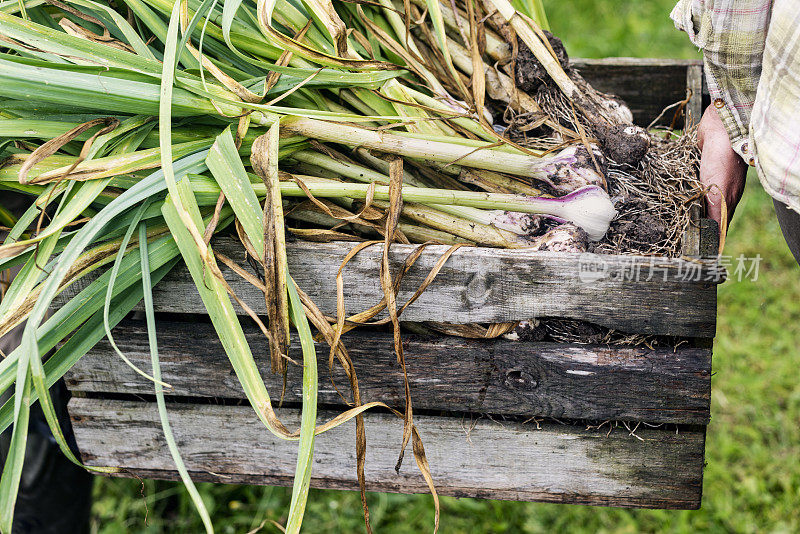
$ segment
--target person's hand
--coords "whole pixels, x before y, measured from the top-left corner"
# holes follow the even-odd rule
[[[701,119],[698,129],[698,145],[701,151],[700,180],[709,190],[706,199],[708,216],[716,221],[721,227],[721,198],[724,197],[727,209],[728,223],[731,218],[744,190],[747,165],[733,149],[726,129],[715,108],[711,106],[706,109]]]

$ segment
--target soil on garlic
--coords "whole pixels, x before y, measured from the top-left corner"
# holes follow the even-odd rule
[[[516,84],[519,89],[533,95],[540,86],[546,83],[553,84],[552,80],[541,63],[522,40],[517,39],[518,49],[515,65],[515,74]],[[565,72],[570,73],[571,69],[567,52],[561,40],[548,31],[543,31],[555,53],[558,60]]]
[[[644,128],[631,125],[607,125],[599,122],[593,125],[593,130],[602,148],[604,154],[617,163],[636,167],[646,154],[650,146],[650,141]]]
[[[611,241],[618,240],[632,248],[651,245],[667,239],[667,226],[658,214],[650,212],[647,202],[642,199],[631,198],[617,206],[620,213],[619,219],[611,225],[608,236]]]

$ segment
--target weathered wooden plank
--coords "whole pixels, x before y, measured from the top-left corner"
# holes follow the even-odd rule
[[[700,221],[700,226],[699,230],[700,234],[700,256],[704,258],[715,258],[719,253],[719,245],[720,239],[718,223],[712,219],[706,218],[702,218]]]
[[[584,320],[625,332],[690,337],[714,337],[716,317],[716,285],[721,279],[711,263],[701,264],[670,258],[538,252],[471,247],[459,249],[448,260],[432,284],[400,317],[407,321],[436,321],[458,323],[503,322],[542,317],[557,317]],[[352,247],[352,243],[316,243],[297,241],[287,244],[289,269],[296,283],[307,292],[324,313],[334,316],[336,312],[335,278],[343,258]],[[360,312],[379,302],[383,294],[378,275],[383,245],[375,245],[362,251],[352,259],[344,270],[345,305],[348,313]],[[154,290],[156,311],[178,313],[205,313],[205,309],[185,266],[179,265]],[[444,246],[429,246],[401,283],[398,303],[406,302],[448,248]],[[234,291],[259,314],[266,314],[263,296],[254,286],[223,266],[222,270]],[[245,265],[243,246],[229,238],[219,238],[213,243],[214,249]],[[389,255],[395,273],[416,245],[394,245]],[[93,278],[89,275],[64,292],[67,299]]]
[[[687,88],[690,92],[690,99],[687,108],[687,120],[689,124],[694,125],[698,124],[702,115],[703,109],[703,68],[702,64],[695,64],[689,66],[687,70]]]
[[[415,409],[599,420],[619,419],[636,421],[705,424],[709,421],[711,349],[686,347],[657,349],[492,340],[472,340],[452,337],[404,335],[404,347]],[[244,399],[244,395],[211,324],[175,322],[161,320],[157,328],[163,380],[173,386],[169,395]],[[397,364],[390,332],[352,332],[343,338],[356,368],[363,400],[378,400],[400,408],[405,400],[401,370]],[[73,367],[65,379],[71,391],[138,394],[153,394],[152,383],[132,371],[103,340]],[[117,345],[138,366],[147,370],[150,360],[145,323],[126,319],[114,331]],[[282,389],[283,378],[270,373],[268,347],[261,332],[249,323],[244,324],[245,333],[269,391],[277,393]],[[289,365],[285,401],[300,402],[302,398],[300,367]],[[319,383],[320,403],[334,405],[343,404],[324,370]],[[332,377],[340,391],[349,391],[348,380],[338,365]],[[327,369],[328,346],[321,342],[317,347],[320,369]],[[294,338],[290,356],[297,361],[302,359],[298,340]]]
[[[682,247],[681,254],[686,257],[693,258],[701,258],[701,240],[703,237],[701,230],[701,208],[699,203],[695,203],[690,210],[690,221],[685,231],[681,245]]]
[[[687,257],[701,259],[715,259],[718,254],[719,246],[719,227],[715,220],[704,217],[701,217],[702,210],[700,202],[692,206],[691,213],[691,221],[684,234],[682,245],[682,255]]]
[[[638,428],[636,438],[623,428],[607,434],[607,429],[592,430],[553,423],[527,424],[419,415],[415,417],[439,492],[448,495],[617,506],[672,508],[697,508],[700,503],[704,447],[704,427]],[[175,403],[168,406],[171,426],[188,470],[196,474],[205,473],[204,479],[230,483],[287,484],[296,464],[296,443],[277,439],[263,427],[249,407]],[[74,398],[69,406],[78,445],[88,465],[118,466],[129,475],[174,476],[174,466],[163,439],[155,403]],[[402,421],[383,413],[368,413],[365,417],[367,440],[366,478],[369,490],[409,493],[426,492],[426,486],[409,456],[399,474],[394,471],[402,435]],[[344,489],[356,489],[353,423],[349,423],[317,437],[311,486]],[[283,409],[278,414],[291,428],[299,424],[299,410]],[[333,412],[322,412],[319,421],[332,417]]]
[[[646,126],[656,118],[664,108],[686,98],[687,80],[687,73],[690,68],[697,67],[702,68],[702,61],[659,59],[625,58],[606,58],[604,59],[576,59],[573,64],[590,84],[601,91],[617,95],[627,103],[634,115],[634,122]],[[673,116],[668,113],[662,119],[663,124],[670,125]],[[683,127],[682,121],[676,126]],[[693,113],[699,110],[692,108]]]

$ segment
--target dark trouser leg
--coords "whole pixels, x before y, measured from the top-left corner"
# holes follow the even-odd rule
[[[15,506],[13,534],[88,534],[90,530],[91,496],[94,477],[84,469],[71,463],[61,451],[53,438],[38,403],[31,407],[31,418],[19,494]],[[50,389],[62,429],[69,441],[73,441],[66,406],[68,393],[62,380]],[[11,428],[0,436],[0,457],[4,462],[10,438]]]
[[[776,200],[773,200],[777,217],[784,237],[796,261],[800,264],[800,213],[794,211],[790,209],[784,204]]]
[[[51,433],[40,406],[37,402],[32,407],[24,463],[14,517],[13,534],[84,534],[90,531],[91,494],[94,477],[84,469],[71,463],[61,451]],[[49,390],[61,425],[61,428],[74,452],[76,448],[66,407],[69,394],[61,379]],[[21,326],[0,338],[0,349],[7,355],[20,343]],[[13,428],[9,428],[0,434],[0,468],[5,462]],[[11,396],[13,386],[0,394],[0,404],[5,403]]]

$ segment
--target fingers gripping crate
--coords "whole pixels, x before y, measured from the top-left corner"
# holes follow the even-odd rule
[[[493,323],[547,317],[583,320],[626,333],[681,337],[681,343],[656,347],[558,343],[503,339],[479,340],[405,333],[403,338],[415,414],[438,492],[444,495],[653,508],[698,508],[700,503],[706,426],[709,420],[712,339],[715,332],[717,270],[701,257],[714,249],[715,229],[697,219],[684,240],[684,259],[461,248],[450,257],[431,285],[401,316],[407,322]],[[184,460],[194,479],[226,483],[290,485],[296,464],[296,444],[274,438],[254,416],[220,345],[186,268],[176,267],[154,290],[162,379],[173,386],[168,415]],[[69,372],[66,383],[75,396],[68,405],[78,445],[86,464],[120,467],[120,475],[169,479],[179,478],[162,434],[151,385],[118,359],[109,344],[102,341]],[[701,110],[701,66],[695,62],[603,60],[579,64],[588,81],[629,101],[638,123],[647,124],[667,105],[693,94],[687,107],[696,118]],[[343,337],[357,371],[363,400],[403,406],[404,388],[389,332],[363,329]],[[366,476],[369,491],[427,492],[426,483],[411,462],[395,473],[403,422],[385,412],[365,413],[367,441]],[[295,242],[288,245],[289,267],[299,285],[327,315],[336,315],[335,274],[352,244]],[[317,437],[311,486],[357,490],[354,426],[352,422]],[[366,309],[382,298],[377,272],[383,250],[377,245],[361,251],[344,270],[346,308],[349,313]],[[113,330],[118,347],[139,367],[148,368],[150,359],[144,323],[128,317]],[[402,280],[398,302],[406,302],[447,248],[430,246]],[[284,380],[270,373],[267,344],[257,327],[244,320],[243,324],[269,391],[279,392]],[[301,369],[290,364],[284,406],[277,415],[290,426],[300,423]],[[345,408],[341,398],[324,371],[319,384],[320,422]],[[234,291],[260,313],[265,313],[262,293],[230,271],[223,271]],[[240,245],[221,237],[214,248],[241,263],[245,260]],[[394,245],[389,256],[394,268],[399,268],[414,246]],[[321,366],[327,369],[327,346],[317,345]],[[340,367],[331,376],[336,384],[348,383]],[[299,344],[295,338],[290,357],[300,361]]]

